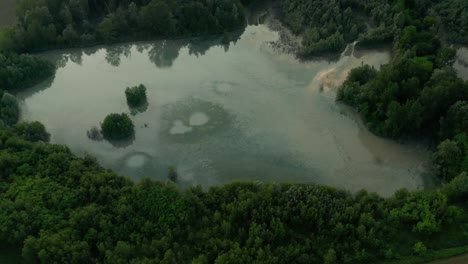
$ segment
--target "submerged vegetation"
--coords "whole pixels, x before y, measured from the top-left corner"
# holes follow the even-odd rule
[[[244,24],[242,6],[239,1],[186,1],[144,0],[138,1],[18,0],[18,25],[2,31],[0,35],[0,124],[0,245],[21,248],[24,261],[31,263],[253,263],[374,263],[378,261],[403,259],[408,256],[427,256],[438,250],[468,245],[468,134],[468,84],[457,77],[451,67],[455,52],[444,47],[435,35],[442,25],[448,33],[449,39],[466,43],[466,8],[463,0],[439,1],[383,1],[315,1],[281,0],[281,18],[293,32],[304,35],[303,55],[342,50],[345,44],[356,39],[363,45],[394,41],[394,59],[379,71],[365,65],[352,71],[336,98],[357,108],[370,128],[377,133],[393,138],[411,138],[425,136],[441,142],[433,156],[433,171],[447,183],[438,190],[409,192],[403,189],[387,199],[362,191],[354,195],[334,188],[314,185],[237,183],[202,191],[199,186],[181,190],[172,183],[163,184],[146,179],[137,184],[101,167],[93,157],[77,158],[67,147],[46,143],[50,138],[43,125],[37,122],[15,124],[20,116],[15,97],[5,92],[31,85],[54,73],[54,68],[50,63],[35,56],[13,53],[66,46],[76,46],[130,39],[224,32]],[[127,114],[110,114],[101,125],[103,135],[109,139],[122,139],[134,134],[134,126]],[[168,178],[176,183],[178,173],[173,166],[168,171]]]

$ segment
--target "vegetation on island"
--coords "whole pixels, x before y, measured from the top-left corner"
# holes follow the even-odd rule
[[[112,140],[118,140],[125,139],[131,137],[134,133],[134,125],[132,121],[128,115],[124,113],[119,114],[117,113],[112,113],[107,116],[104,120],[101,125],[101,131],[104,138]]]
[[[142,84],[138,85],[140,86],[128,87],[126,88],[125,93],[127,102],[130,107],[137,107],[142,105],[147,102],[146,87]]]
[[[344,44],[357,39],[364,45],[394,41],[394,59],[379,71],[365,65],[352,71],[338,93],[338,99],[357,108],[370,128],[376,133],[393,138],[430,138],[439,143],[432,159],[433,171],[446,182],[440,189],[409,192],[404,189],[385,199],[364,190],[354,194],[328,187],[309,184],[280,184],[236,183],[204,190],[200,187],[178,188],[172,183],[155,182],[147,179],[137,183],[102,168],[92,156],[77,157],[65,146],[44,143],[50,138],[44,126],[37,122],[16,124],[20,112],[15,97],[5,92],[32,85],[54,73],[54,65],[36,56],[13,53],[58,47],[87,45],[133,39],[225,32],[244,24],[241,3],[233,0],[221,1],[189,0],[178,3],[168,0],[111,0],[97,1],[75,0],[18,0],[18,24],[0,32],[0,168],[0,247],[20,248],[25,263],[370,263],[405,260],[409,257],[426,259],[447,256],[447,251],[464,252],[468,243],[468,113],[467,82],[459,79],[451,68],[455,51],[444,47],[436,36],[442,27],[451,41],[466,42],[466,0],[418,0],[324,1],[280,0],[281,18],[295,33],[304,35],[303,56],[343,49]],[[107,139],[121,139],[134,134],[133,124],[127,114],[110,114],[101,125],[102,133]],[[177,181],[176,167],[169,167],[168,179]]]

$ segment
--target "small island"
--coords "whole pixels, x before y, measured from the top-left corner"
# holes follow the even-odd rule
[[[146,89],[146,87],[142,84],[138,85],[140,86],[128,87],[126,88],[125,93],[128,105],[131,107],[137,107],[141,106],[147,102]]]
[[[102,134],[106,139],[115,140],[120,140],[125,139],[131,137],[134,133],[134,125],[132,121],[128,115],[124,113],[119,114],[115,113],[111,113],[106,117],[101,125]]]

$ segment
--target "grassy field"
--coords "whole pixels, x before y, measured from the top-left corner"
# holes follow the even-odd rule
[[[14,5],[16,0],[0,0],[0,26],[3,25],[10,25],[14,23],[15,18]]]

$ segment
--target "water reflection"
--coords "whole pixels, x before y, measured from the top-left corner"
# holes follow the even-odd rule
[[[188,48],[189,54],[197,57],[205,55],[208,50],[213,47],[223,47],[225,52],[229,52],[229,47],[237,42],[243,34],[244,30],[238,30],[229,33],[230,42],[225,44],[221,43],[222,36],[213,36],[201,38],[170,40],[161,40],[149,42],[142,42],[134,44],[125,43],[106,46],[99,46],[83,49],[66,50],[64,53],[50,52],[43,53],[55,63],[58,68],[64,68],[69,61],[81,66],[83,55],[87,56],[91,56],[102,50],[105,54],[105,59],[108,64],[118,68],[123,58],[130,58],[133,46],[137,52],[147,54],[150,61],[158,68],[170,68],[178,57],[181,49]]]

